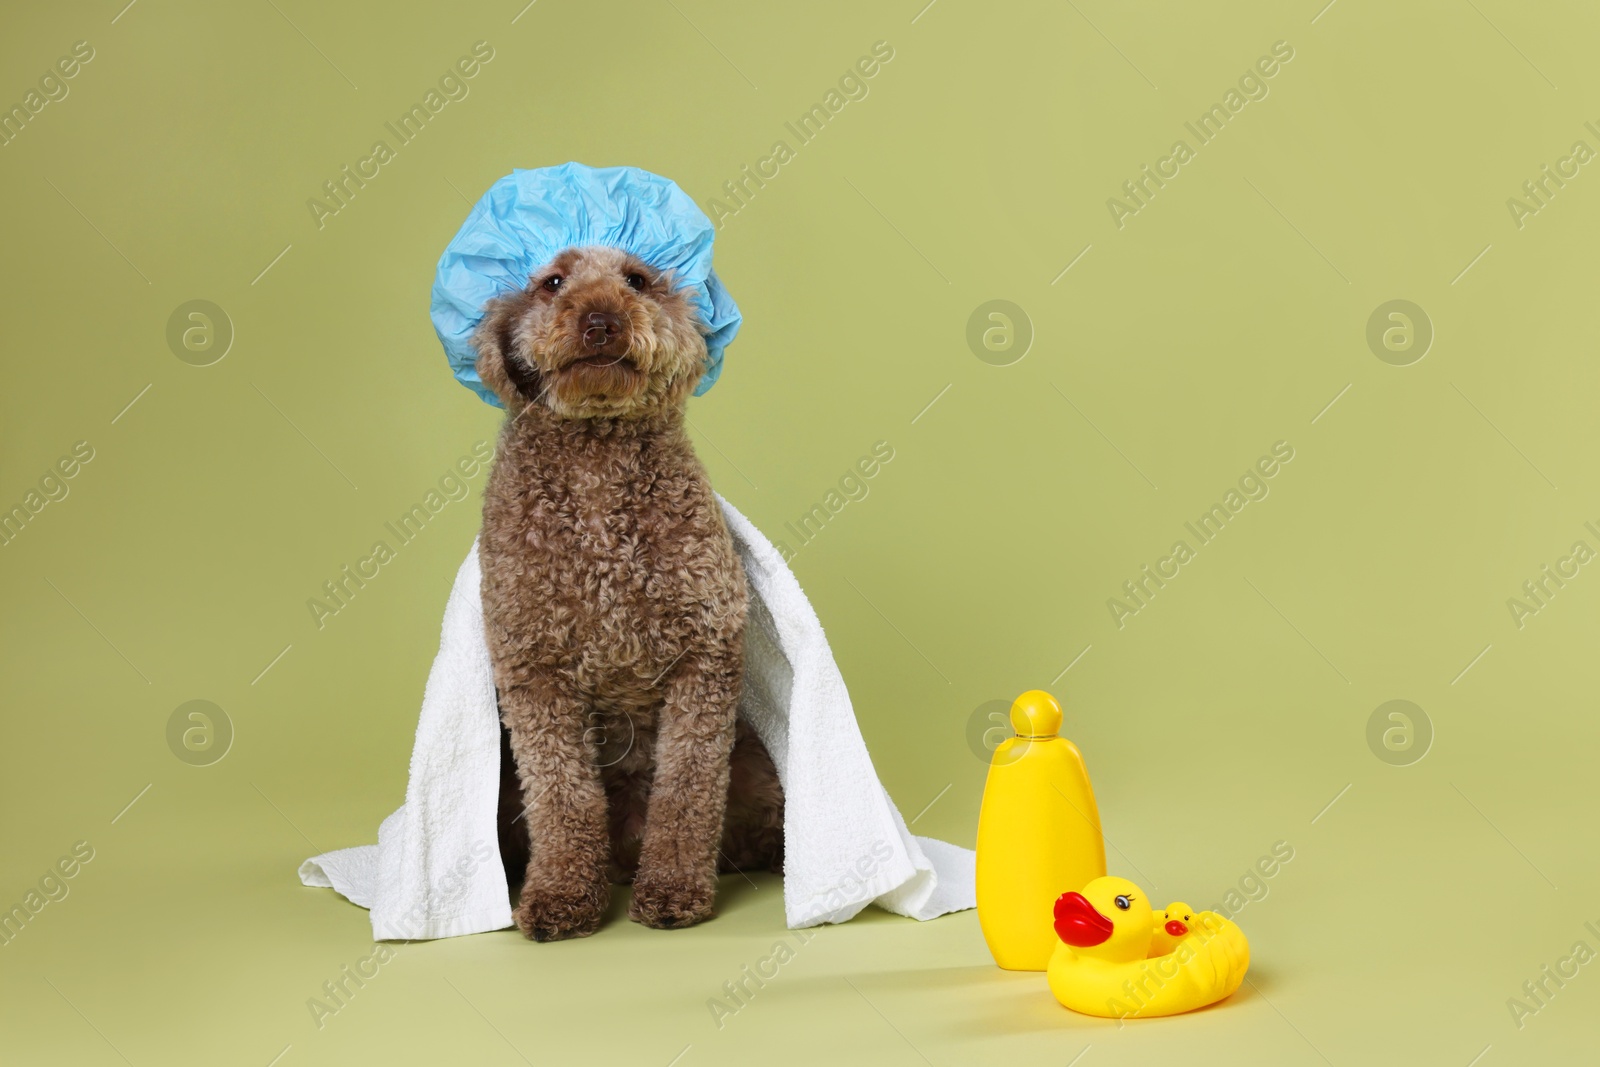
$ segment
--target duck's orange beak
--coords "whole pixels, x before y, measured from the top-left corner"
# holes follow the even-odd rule
[[[1060,939],[1070,945],[1081,948],[1099,945],[1109,938],[1114,928],[1112,921],[1099,913],[1081,893],[1067,892],[1059,898],[1054,907],[1054,928]]]
[[[1170,920],[1165,925],[1165,930],[1170,936],[1177,937],[1183,936],[1188,932],[1188,928],[1182,921],[1176,920]]]

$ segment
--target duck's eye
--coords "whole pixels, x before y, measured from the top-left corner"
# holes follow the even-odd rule
[[[1116,907],[1122,910],[1128,910],[1131,905],[1131,898],[1125,895],[1119,895],[1113,899]]]
[[[559,291],[563,283],[564,279],[560,274],[553,274],[545,279],[542,284],[542,288],[547,291],[553,293]]]
[[[643,291],[646,286],[646,279],[640,273],[629,273],[625,279],[630,288],[636,291]]]

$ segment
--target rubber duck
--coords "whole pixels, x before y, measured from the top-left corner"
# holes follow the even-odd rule
[[[1155,915],[1153,919],[1150,947],[1148,951],[1149,958],[1165,955],[1175,950],[1179,941],[1190,934],[1196,922],[1195,911],[1183,901],[1170,903],[1163,912]]]
[[[1224,999],[1239,987],[1249,966],[1249,945],[1235,923],[1201,912],[1192,926],[1182,919],[1168,919],[1186,926],[1171,953],[1150,957],[1154,913],[1144,892],[1132,882],[1118,877],[1100,877],[1088,883],[1080,892],[1063,893],[1054,906],[1054,928],[1060,941],[1048,966],[1048,983],[1057,1000],[1067,1008],[1085,1014],[1109,1018],[1159,1017],[1195,1010]]]
[[[1177,901],[1153,917],[1151,944],[1148,954],[1150,958],[1172,953],[1183,939],[1199,936],[1208,937],[1220,932],[1224,920],[1223,916],[1208,910],[1196,911],[1185,902]]]
[[[1082,885],[1106,873],[1104,844],[1095,797],[1081,754],[1073,742],[1059,735],[1063,715],[1061,704],[1048,691],[1032,690],[1019,695],[1009,711],[1015,735],[1002,742],[992,755],[979,817],[976,847],[976,902],[981,929],[997,966],[1010,970],[1045,971],[1058,942],[1049,922],[1050,908],[1064,886]]]

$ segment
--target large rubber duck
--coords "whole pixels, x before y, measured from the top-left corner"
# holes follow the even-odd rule
[[[1085,1014],[1110,1018],[1160,1017],[1194,1010],[1224,999],[1238,988],[1249,965],[1249,946],[1240,929],[1230,921],[1207,913],[1197,913],[1194,926],[1174,919],[1185,927],[1171,952],[1149,958],[1154,913],[1144,892],[1134,883],[1118,877],[1100,877],[1088,883],[1080,892],[1063,893],[1054,906],[1054,927],[1060,941],[1048,966],[1048,983],[1057,1000],[1067,1008]]]

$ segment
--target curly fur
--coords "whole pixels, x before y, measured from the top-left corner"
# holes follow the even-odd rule
[[[611,881],[633,881],[630,917],[655,928],[689,925],[712,915],[718,867],[782,869],[782,795],[771,759],[756,736],[736,720],[747,604],[745,578],[710,485],[684,430],[684,406],[706,362],[704,340],[692,307],[671,281],[618,248],[568,248],[533,275],[526,289],[492,301],[475,336],[478,374],[506,404],[508,414],[487,486],[480,553],[486,630],[506,739],[506,779],[502,791],[502,847],[511,877],[522,854],[528,856],[515,921],[530,939],[550,940],[594,933],[607,910]]]

